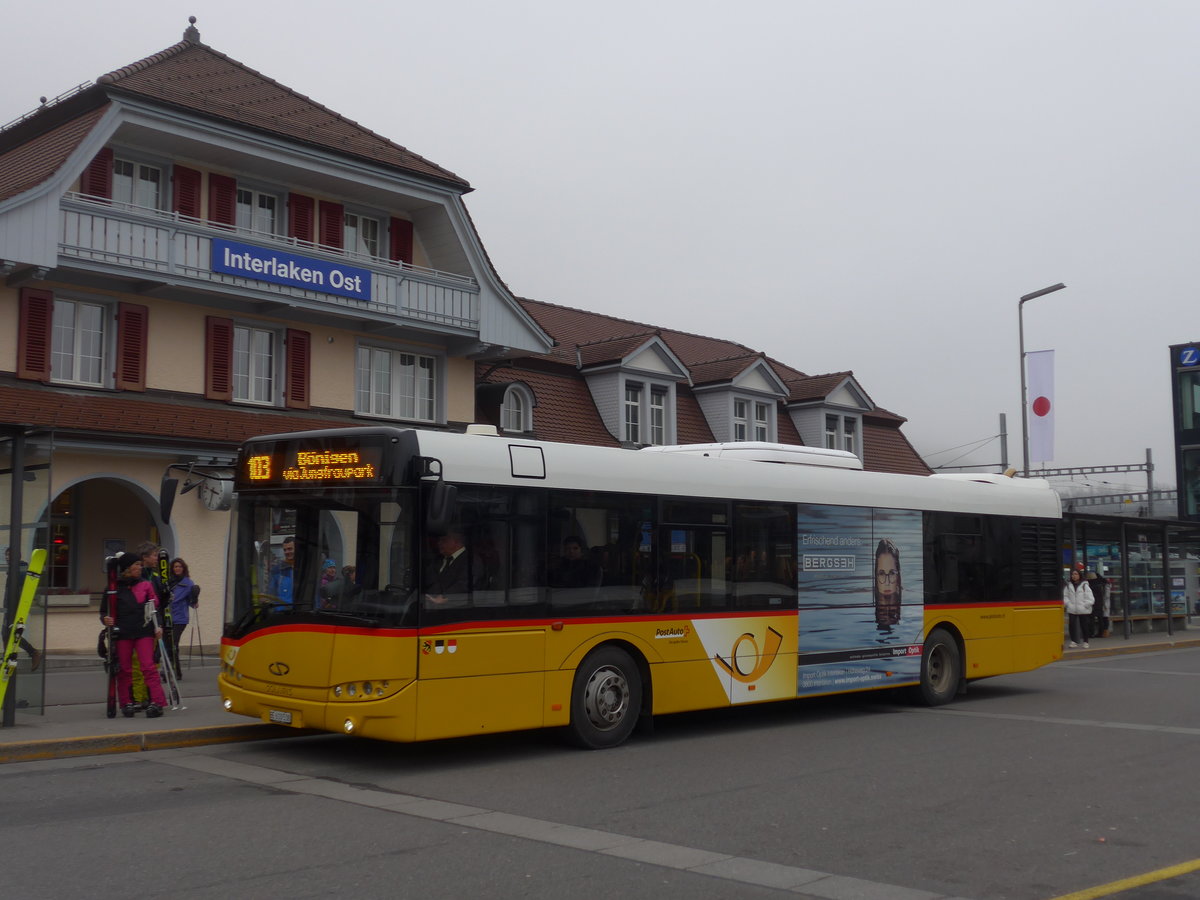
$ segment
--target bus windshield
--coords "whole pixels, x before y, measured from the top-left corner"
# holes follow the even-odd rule
[[[412,605],[415,590],[414,565],[417,494],[412,488],[375,488],[350,490],[249,494],[239,499],[229,569],[231,576],[226,609],[227,637],[238,637],[270,625],[313,622],[357,624],[364,627],[414,625],[416,612]]]

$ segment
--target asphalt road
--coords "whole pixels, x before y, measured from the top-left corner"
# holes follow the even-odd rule
[[[660,718],[654,732],[613,751],[587,752],[566,748],[553,733],[540,732],[414,745],[394,745],[331,736],[0,766],[4,895],[25,897],[168,895],[177,898],[257,897],[584,898],[850,897],[925,900],[946,897],[1048,900],[1194,861],[1197,856],[1196,772],[1200,759],[1200,647],[1119,657],[1083,659],[981,683],[951,706],[933,710],[909,705],[894,694],[864,695]],[[1182,871],[1174,878],[1085,896],[1118,896],[1126,900],[1200,896],[1197,872]]]

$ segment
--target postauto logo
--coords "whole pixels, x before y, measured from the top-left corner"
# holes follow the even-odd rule
[[[725,670],[733,679],[744,684],[753,683],[760,679],[773,664],[783,640],[782,635],[772,627],[768,627],[761,652],[754,634],[747,632],[736,638],[728,654],[728,659],[718,655],[714,656],[715,662]],[[746,669],[745,664],[747,660],[753,663],[752,667]]]

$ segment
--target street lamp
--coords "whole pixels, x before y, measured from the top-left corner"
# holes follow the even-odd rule
[[[1026,302],[1063,289],[1067,286],[1062,282],[1019,297],[1018,307],[1019,329],[1022,430],[1023,464],[1023,475],[1028,477],[1029,467],[1029,439],[1026,376],[1026,355],[1024,347],[1023,324],[1023,306]]]

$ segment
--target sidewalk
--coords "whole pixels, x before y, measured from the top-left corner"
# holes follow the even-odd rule
[[[0,764],[14,762],[99,754],[174,748],[305,735],[314,732],[256,722],[223,711],[216,681],[218,666],[215,659],[188,669],[179,685],[184,709],[166,710],[163,718],[147,719],[142,713],[132,718],[106,718],[105,702],[81,702],[104,692],[105,676],[98,660],[50,656],[45,662],[47,706],[44,715],[17,709],[15,726],[0,729]],[[1200,627],[1169,635],[1164,632],[1094,639],[1089,649],[1064,649],[1063,661],[1200,646]]]
[[[183,747],[294,736],[313,733],[259,722],[223,710],[216,682],[219,666],[214,658],[202,666],[184,669],[184,678],[180,681],[181,709],[165,708],[163,717],[149,720],[142,712],[131,718],[106,716],[106,702],[83,702],[104,695],[107,677],[98,659],[51,655],[44,660],[46,704],[43,715],[34,710],[17,709],[14,726],[0,729],[0,763]],[[23,666],[17,677],[29,677]]]

